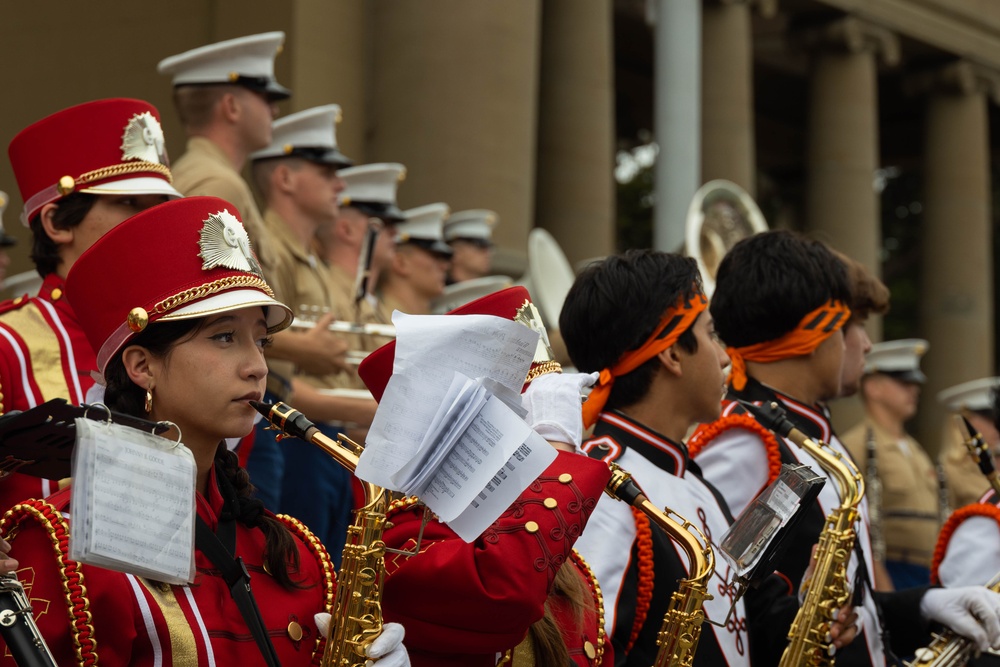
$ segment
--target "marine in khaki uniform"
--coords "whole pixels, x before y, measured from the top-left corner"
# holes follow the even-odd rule
[[[274,60],[284,40],[284,32],[270,32],[225,41],[197,48],[162,60],[158,65],[158,73],[172,76],[175,105],[188,140],[186,152],[174,163],[174,186],[186,196],[203,195],[220,197],[233,204],[239,211],[262,266],[266,269],[273,263],[261,216],[250,189],[240,174],[251,152],[265,148],[271,140],[271,122],[277,111],[275,102],[289,98],[292,93],[274,78]]]
[[[472,209],[453,213],[448,219],[443,229],[444,239],[454,251],[448,277],[449,284],[486,277],[491,274],[494,245],[491,232],[499,220],[495,211],[483,209]]]
[[[950,508],[955,509],[977,502],[990,489],[990,485],[970,456],[964,442],[964,435],[960,431],[950,415],[944,422],[941,449],[941,460],[948,491]],[[1000,463],[1000,433],[997,428],[993,411],[992,393],[1000,386],[1000,377],[988,377],[960,384],[941,391],[937,398],[952,414],[965,416],[993,451],[994,461]]]
[[[395,310],[410,314],[431,314],[433,300],[443,294],[452,250],[443,240],[443,225],[449,214],[448,205],[441,203],[435,203],[404,211],[405,221],[396,227],[396,253],[381,287],[381,295],[386,308],[390,313]]]
[[[343,182],[336,172],[352,163],[338,149],[334,128],[341,111],[337,105],[325,105],[290,115],[274,123],[272,144],[251,155],[254,178],[267,204],[263,222],[272,242],[274,265],[265,271],[278,297],[295,312],[316,308],[327,314],[307,328],[276,333],[268,355],[269,375],[286,377],[291,390],[290,401],[331,438],[340,430],[329,422],[369,424],[376,407],[374,399],[360,400],[329,396],[321,390],[330,389],[336,376],[348,370],[343,357],[348,342],[328,329],[333,318],[328,269],[314,253],[317,229],[336,218]],[[352,502],[350,475],[327,454],[305,442],[276,443],[273,432],[259,425],[247,463],[252,479],[268,500],[281,510],[306,522],[326,544],[336,545],[344,543]]]
[[[927,380],[919,367],[920,357],[929,349],[926,340],[908,339],[875,344],[868,354],[860,391],[867,415],[862,422],[845,433],[842,440],[868,481],[874,556],[883,558],[895,588],[900,589],[929,584],[931,558],[940,525],[940,510],[938,476],[934,464],[921,445],[905,431],[905,422],[916,415],[921,385]]]
[[[405,167],[396,163],[375,163],[341,170],[338,174],[344,179],[345,188],[340,197],[339,213],[332,224],[321,228],[319,234],[323,256],[328,261],[332,310],[337,319],[365,325],[391,326],[391,311],[385,312],[373,290],[379,279],[390,267],[395,250],[396,225],[404,221],[403,213],[396,204],[397,185],[405,178]],[[351,352],[368,353],[389,341],[389,337],[370,333],[348,334]],[[342,387],[368,391],[356,373],[345,373],[337,378]]]

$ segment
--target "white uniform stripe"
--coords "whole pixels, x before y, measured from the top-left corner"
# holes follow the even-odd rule
[[[198,628],[201,633],[206,650],[208,662],[209,667],[215,667],[216,665],[213,648],[206,628],[201,614],[190,587],[184,585],[183,589],[191,608],[197,622]]]
[[[10,333],[6,328],[0,326],[0,333],[10,344],[19,362],[21,378],[21,384],[24,389],[29,408],[35,407],[38,403],[38,399],[34,394],[31,388],[27,372],[27,365],[24,353],[19,343]]]
[[[72,379],[75,392],[75,396],[71,397],[72,404],[79,404],[83,402],[84,398],[83,392],[80,384],[74,352],[70,338],[53,305],[45,300],[39,299],[36,302],[44,307],[49,314],[55,324],[67,354],[67,359],[70,375]]]
[[[134,575],[126,574],[127,578],[141,611],[143,621],[145,625],[147,634],[153,650],[153,667],[163,667],[163,655],[162,646],[159,638],[148,602],[144,593],[143,588]]]

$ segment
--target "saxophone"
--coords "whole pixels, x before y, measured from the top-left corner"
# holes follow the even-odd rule
[[[940,633],[934,633],[932,641],[928,646],[919,649],[915,652],[913,661],[903,663],[907,667],[963,667],[980,653],[973,641],[959,635],[950,629],[946,629]],[[987,587],[996,592],[1000,592],[1000,575],[996,575]]]
[[[337,582],[337,587],[329,633],[321,663],[322,667],[364,667],[367,659],[366,650],[382,631],[381,593],[385,570],[384,565],[385,546],[381,538],[386,525],[387,495],[384,488],[362,481],[366,505],[355,511],[355,520],[349,528]],[[352,472],[356,469],[362,447],[341,434],[336,441],[326,436],[300,412],[282,403],[268,404],[250,401],[254,408],[285,434],[298,437],[320,447],[341,465]]]
[[[692,577],[680,580],[677,591],[673,593],[663,623],[657,637],[658,653],[653,667],[691,667],[706,615],[702,607],[705,600],[713,598],[708,592],[708,583],[714,572],[715,565],[713,548],[703,534],[691,523],[668,508],[661,510],[652,504],[631,478],[631,474],[611,462],[612,476],[604,489],[607,494],[642,511],[684,549],[691,565]]]
[[[834,450],[827,444],[810,439],[790,422],[778,402],[770,402],[760,406],[741,401],[741,405],[766,427],[791,441],[811,455],[836,483],[840,498],[840,506],[829,513],[819,537],[815,553],[815,567],[803,601],[789,631],[788,638],[789,642],[781,658],[780,667],[835,665],[835,651],[828,633],[840,608],[849,601],[850,595],[847,579],[847,568],[856,538],[855,526],[859,518],[858,507],[864,494],[864,480],[854,463]]]

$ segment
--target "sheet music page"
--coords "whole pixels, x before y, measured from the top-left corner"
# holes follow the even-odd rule
[[[406,315],[396,311],[392,316],[397,333],[394,369],[367,437],[365,450],[360,459],[356,474],[366,481],[398,491],[391,478],[416,455],[453,382],[456,372],[470,378],[491,378],[518,395],[534,355],[539,334],[514,321],[487,315],[441,316]]]
[[[85,419],[76,419],[77,438],[73,466],[73,493],[71,501],[73,528],[70,539],[70,557],[75,560],[178,584],[190,582],[194,575],[195,462],[190,450],[180,444],[133,428]]]
[[[491,397],[462,435],[448,456],[443,461],[425,488],[413,490],[442,521],[449,523],[465,512],[470,511],[469,523],[475,524],[471,517],[475,515],[482,516],[485,522],[484,528],[494,521],[500,514],[556,457],[556,450],[539,436],[498,398]],[[513,494],[505,504],[495,508],[495,503],[487,502],[502,488],[511,489]],[[506,465],[519,449],[523,452],[524,460],[507,472]],[[472,505],[486,489],[486,497]],[[535,450],[542,450],[535,456],[527,456]]]
[[[462,513],[448,524],[464,541],[471,542],[478,538],[517,498],[557,457],[557,450],[535,432],[530,430],[527,440],[514,451],[502,468],[499,469]]]

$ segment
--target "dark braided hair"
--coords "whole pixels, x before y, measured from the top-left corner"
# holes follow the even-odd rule
[[[250,528],[259,528],[265,535],[265,560],[273,577],[286,589],[302,587],[290,576],[300,568],[299,553],[291,534],[282,523],[266,512],[262,501],[253,497],[253,490],[248,473],[239,466],[237,455],[220,442],[214,461],[220,494],[225,502],[219,518],[223,520],[233,519]],[[125,369],[120,352],[108,364],[105,374],[106,383],[105,402],[111,410],[142,418],[149,418],[144,407],[146,390],[132,382]],[[194,337],[204,324],[206,319],[194,319],[155,323],[136,336],[129,344],[140,345],[156,356],[166,358],[175,346]]]

